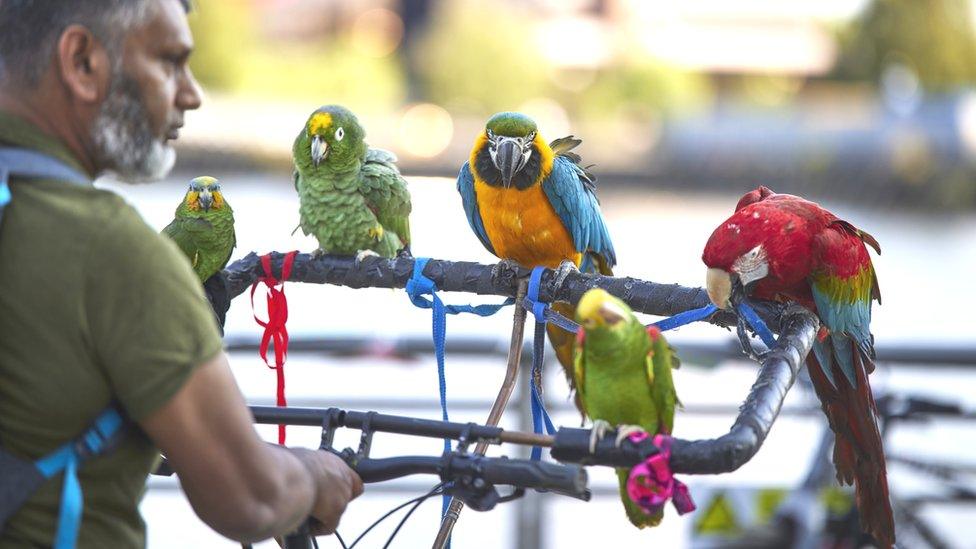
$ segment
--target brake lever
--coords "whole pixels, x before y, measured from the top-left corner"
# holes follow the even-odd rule
[[[502,497],[494,486],[480,477],[473,478],[465,476],[456,479],[446,485],[445,492],[459,499],[472,509],[481,512],[493,509],[497,504],[507,500]],[[509,500],[514,499],[510,493]]]

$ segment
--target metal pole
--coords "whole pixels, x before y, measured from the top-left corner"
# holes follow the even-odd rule
[[[540,493],[529,490],[516,502],[517,528],[514,538],[514,548],[519,549],[538,549],[541,545],[541,541],[544,535],[542,531],[543,523],[541,519],[543,512],[543,505],[549,498],[542,498]],[[516,402],[518,409],[518,429],[523,432],[530,432],[533,428],[531,406],[531,392],[529,388],[533,382],[533,372],[529,369],[524,369],[521,373],[521,380],[525,389],[520,392]],[[531,447],[524,446],[519,449],[519,458],[529,459]]]
[[[490,411],[486,425],[497,426],[514,390],[519,369],[522,352],[526,311],[522,304],[527,291],[528,282],[524,279],[519,282],[516,297],[512,335],[509,349],[507,370],[501,387]],[[441,549],[445,548],[455,524],[463,507],[463,503],[459,499],[453,498],[443,519],[438,533],[433,544],[433,549]],[[479,440],[473,452],[478,455],[484,455],[488,446],[487,442]]]

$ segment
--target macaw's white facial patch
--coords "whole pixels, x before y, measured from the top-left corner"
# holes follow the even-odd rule
[[[733,263],[732,270],[738,275],[743,286],[766,277],[769,269],[766,251],[761,244],[760,244],[744,254]]]

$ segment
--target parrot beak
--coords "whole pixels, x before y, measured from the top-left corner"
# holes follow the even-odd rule
[[[713,304],[722,309],[731,309],[731,305],[730,300],[732,292],[732,276],[727,271],[716,268],[708,268],[706,275],[706,287],[708,295]]]
[[[328,144],[321,136],[315,135],[312,139],[310,147],[311,158],[315,167],[317,167],[328,154]]]
[[[198,201],[201,208],[205,211],[209,211],[213,203],[213,197],[211,191],[205,188],[201,190],[198,196]]]
[[[517,138],[511,138],[501,137],[497,145],[496,151],[492,158],[497,169],[501,172],[504,185],[508,189],[511,185],[512,179],[517,172],[523,168],[528,159],[528,155],[525,154]]]
[[[604,289],[596,288],[588,291],[581,299],[577,307],[576,317],[584,327],[588,329],[598,327],[611,327],[627,318],[627,314],[610,295]]]

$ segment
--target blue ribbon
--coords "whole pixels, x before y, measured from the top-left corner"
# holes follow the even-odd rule
[[[769,349],[773,349],[776,343],[776,339],[765,323],[748,303],[744,299],[739,302],[737,309],[738,312],[759,336]]]
[[[704,307],[679,313],[671,317],[652,323],[652,325],[657,327],[662,331],[667,331],[695,322],[705,320],[719,309],[714,304],[710,304]]]
[[[541,380],[541,373],[544,354],[546,323],[537,321],[535,327],[535,333],[533,347],[533,357],[530,384],[531,412],[534,433],[542,433],[543,423],[547,434],[554,434],[556,430],[546,409],[541,395],[535,382],[536,378]],[[530,455],[531,460],[540,461],[542,449],[538,446],[533,446]]]
[[[549,304],[541,302],[539,298],[542,275],[546,269],[545,267],[535,267],[531,274],[524,303],[526,309],[531,310],[535,318],[535,330],[534,334],[532,366],[530,383],[531,409],[533,428],[534,433],[541,434],[544,426],[547,434],[552,434],[556,431],[544,404],[542,397],[535,382],[536,378],[541,380],[541,375],[544,357],[546,324],[553,323],[565,330],[575,333],[579,327],[576,323],[566,318],[550,308]],[[530,459],[537,461],[541,459],[541,447],[535,446],[531,450]]]
[[[463,305],[445,305],[437,294],[436,284],[422,273],[431,258],[415,258],[412,276],[406,283],[405,289],[412,303],[419,308],[432,309],[432,334],[438,371],[439,394],[442,419],[448,421],[446,376],[445,367],[446,314],[468,313],[484,317],[493,315],[506,306],[514,304],[515,300],[510,298],[499,304]],[[451,497],[446,494],[442,498],[442,517],[446,515]],[[444,439],[444,452],[451,452],[451,439]],[[426,299],[423,295],[430,295],[432,299]]]
[[[579,324],[551,309],[548,304],[539,301],[539,295],[541,287],[541,277],[545,271],[545,267],[535,267],[530,276],[526,297],[523,302],[524,309],[532,312],[537,322],[553,324],[568,332],[575,333],[580,329]]]

